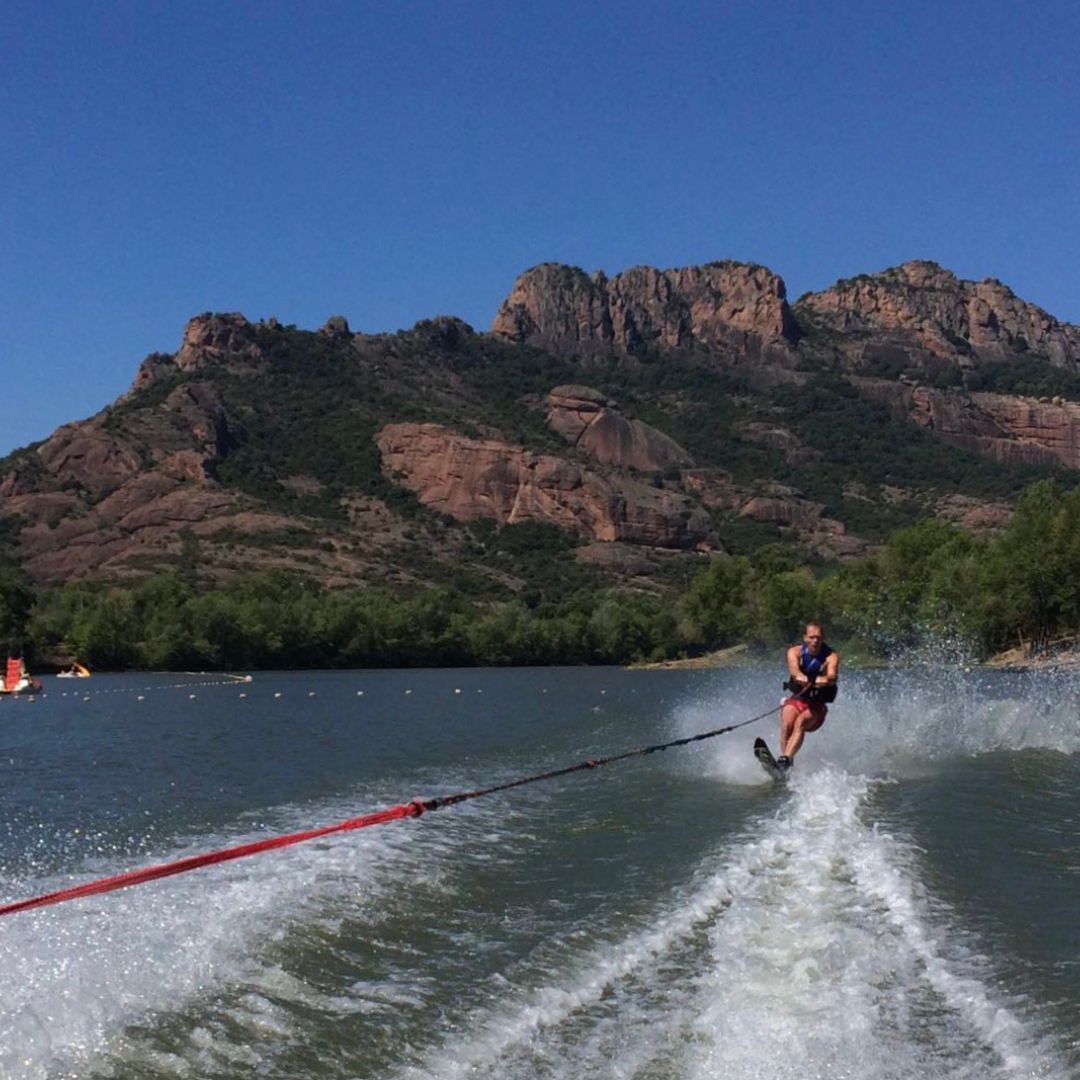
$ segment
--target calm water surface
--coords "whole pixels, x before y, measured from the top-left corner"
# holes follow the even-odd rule
[[[962,675],[946,671],[848,676],[824,729],[809,739],[787,788],[768,784],[749,752],[755,734],[777,742],[774,717],[716,738],[479,798],[413,819],[325,838],[136,887],[0,919],[0,1076],[7,1080],[177,1080],[401,1078],[785,1078],[1063,1078],[1080,1076],[1080,681],[1059,677]],[[212,675],[49,680],[38,700],[0,700],[0,903],[220,847],[326,825],[420,797],[448,796],[737,723],[771,708],[781,697],[777,672],[628,672],[612,669],[257,674],[250,684]]]

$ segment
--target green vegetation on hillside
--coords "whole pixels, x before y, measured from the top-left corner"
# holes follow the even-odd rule
[[[860,395],[850,383],[836,376],[821,376],[800,387],[783,387],[773,393],[772,400],[782,411],[789,428],[821,455],[819,464],[787,472],[790,478],[811,498],[826,504],[826,515],[841,520],[855,533],[875,540],[924,516],[926,510],[917,502],[890,502],[876,495],[883,486],[914,491],[923,495],[962,494],[988,499],[1013,498],[1046,473],[1031,467],[998,464],[971,451],[947,445],[924,429],[893,416],[888,410]],[[847,493],[860,488],[860,498]]]
[[[531,348],[510,346],[472,333],[449,320],[446,325],[421,322],[415,330],[367,339],[342,339],[289,327],[258,325],[248,330],[262,358],[259,373],[208,365],[193,378],[211,385],[239,426],[237,445],[229,448],[217,468],[217,479],[282,510],[330,519],[341,518],[341,496],[349,491],[379,497],[399,513],[414,517],[419,508],[412,496],[383,475],[375,435],[388,423],[405,421],[443,423],[465,434],[474,434],[482,424],[501,431],[508,440],[536,449],[565,449],[546,426],[542,412],[528,404],[558,383],[570,380],[576,370],[570,362]],[[115,410],[109,426],[120,430],[138,410],[157,407],[182,379],[173,375],[150,384]],[[317,481],[318,490],[295,491],[287,482],[297,475]]]
[[[845,378],[822,372],[801,385],[788,385],[754,393],[738,373],[719,371],[690,356],[664,356],[597,369],[598,387],[621,402],[625,411],[665,431],[693,455],[697,464],[728,470],[738,484],[751,485],[762,477],[790,486],[825,506],[825,515],[841,521],[855,534],[877,541],[893,530],[913,523],[926,514],[927,497],[948,493],[989,499],[1014,498],[1027,485],[1046,475],[1044,469],[995,463],[974,452],[947,445],[929,431],[898,418],[860,394]],[[783,453],[747,436],[747,424],[754,420],[782,426],[794,433],[817,460],[809,464],[790,464]],[[912,493],[909,498],[885,497],[882,488]],[[722,536],[726,524],[717,522]]]
[[[967,375],[965,382],[968,389],[1010,395],[1037,397],[1050,397],[1059,396],[1072,401],[1080,401],[1080,374],[1051,364],[1047,356],[1035,354],[1027,354],[1011,358],[1007,361],[984,363]]]
[[[340,515],[340,497],[349,489],[372,495],[392,497],[394,486],[383,477],[374,435],[381,424],[405,415],[399,400],[384,388],[375,371],[357,362],[340,344],[320,334],[280,328],[258,327],[256,341],[268,361],[269,374],[254,378],[211,369],[205,375],[243,424],[245,440],[225,457],[218,467],[218,479],[269,503],[297,512],[327,517]],[[317,494],[297,495],[280,484],[292,476],[311,477],[323,485]]]
[[[782,544],[763,545],[751,555],[709,558],[673,603],[664,596],[594,586],[533,588],[495,602],[449,586],[423,589],[328,589],[307,578],[278,571],[244,575],[220,585],[201,578],[196,545],[187,542],[174,571],[127,585],[83,581],[35,591],[17,569],[0,567],[0,633],[6,634],[9,650],[61,661],[74,657],[101,668],[267,668],[506,664],[620,663],[691,655],[743,641],[774,649],[796,638],[808,617],[825,621],[832,640],[863,655],[887,658],[928,641],[946,641],[973,658],[1020,643],[1045,645],[1060,637],[1080,635],[1080,487],[1067,491],[1045,479],[1025,490],[1007,527],[996,537],[979,538],[932,518],[893,533],[878,556],[838,568],[815,571]],[[481,528],[475,537],[488,558],[513,560],[547,549],[550,575],[558,573],[563,537],[547,530],[501,537]]]

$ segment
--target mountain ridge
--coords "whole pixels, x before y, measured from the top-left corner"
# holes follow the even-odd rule
[[[1080,330],[1021,300],[998,281],[967,282],[925,260],[854,278],[788,304],[783,279],[762,266],[725,261],[667,271],[637,266],[612,277],[547,262],[520,275],[485,334],[450,316],[429,319],[396,334],[355,334],[339,315],[314,332],[210,312],[188,321],[177,353],[147,356],[125,395],[93,417],[70,424],[0,462],[0,511],[10,552],[38,582],[136,576],[174,566],[187,537],[196,537],[209,572],[224,577],[254,566],[288,569],[334,584],[390,583],[407,587],[460,578],[462,565],[485,587],[520,590],[524,578],[475,558],[476,522],[554,530],[533,540],[556,548],[567,539],[563,560],[596,570],[592,579],[654,590],[673,566],[780,539],[809,558],[831,560],[863,556],[894,525],[931,513],[983,529],[999,526],[1022,483],[1048,472],[1080,470]]]

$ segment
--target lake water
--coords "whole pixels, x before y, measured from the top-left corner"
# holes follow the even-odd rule
[[[182,1080],[494,1077],[521,1080],[744,1078],[1066,1078],[1080,1075],[1080,682],[1069,678],[941,671],[848,674],[825,728],[809,737],[788,786],[768,783],[749,749],[759,733],[776,746],[775,716],[729,734],[486,796],[410,819],[327,837],[131,888],[0,918],[0,1076],[7,1080]],[[196,853],[330,824],[414,799],[452,795],[741,722],[779,704],[780,671],[628,672],[616,668],[259,674],[248,685],[216,675],[50,679],[38,700],[0,700],[0,903]]]

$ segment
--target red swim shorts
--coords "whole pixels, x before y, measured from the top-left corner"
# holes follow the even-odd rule
[[[790,705],[796,707],[801,712],[809,710],[811,717],[804,727],[804,732],[812,732],[818,730],[824,722],[827,714],[827,708],[825,704],[820,702],[809,702],[793,697],[783,700],[782,709]]]

